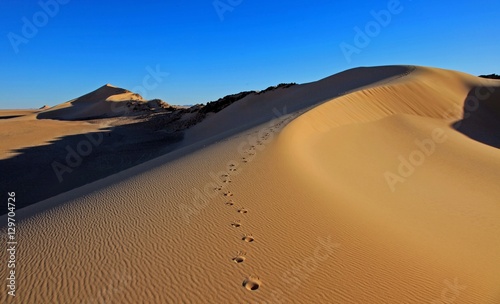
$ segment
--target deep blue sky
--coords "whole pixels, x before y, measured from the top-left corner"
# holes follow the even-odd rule
[[[307,83],[353,67],[395,64],[415,64],[459,70],[476,75],[486,73],[500,73],[500,0],[455,1],[401,0],[398,13],[392,13],[390,22],[361,47],[347,61],[340,47],[342,42],[355,46],[355,26],[365,30],[366,25],[375,20],[370,12],[387,9],[394,0],[372,1],[291,0],[287,1],[251,0],[221,0],[216,3],[233,7],[219,15],[212,0],[164,1],[105,1],[41,0],[40,3],[58,3],[58,11],[44,19],[47,15],[38,1],[3,0],[0,4],[0,108],[24,108],[58,104],[89,92],[107,83],[142,93],[147,99],[160,98],[172,104],[203,103],[238,91],[263,89],[281,82]],[[151,77],[144,87],[143,80],[148,74],[147,67],[166,73],[157,82]],[[25,20],[37,20],[37,34],[22,32]]]

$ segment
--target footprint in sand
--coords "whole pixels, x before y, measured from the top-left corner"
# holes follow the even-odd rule
[[[238,208],[238,213],[245,214],[249,213],[248,212],[248,210],[244,208],[240,208],[239,210]]]
[[[228,206],[233,206],[234,204],[235,203],[231,200],[227,202],[224,204]]]
[[[253,275],[248,277],[243,281],[242,285],[243,287],[250,291],[255,291],[259,289],[261,287],[262,283],[262,282],[259,277]]]
[[[234,195],[232,193],[228,191],[229,192],[225,192],[224,195],[226,197],[231,197]]]
[[[242,240],[248,243],[254,242],[255,239],[254,238],[252,235],[244,235],[242,238]]]
[[[246,259],[246,253],[244,252],[238,252],[237,256],[232,259],[233,262],[239,264],[239,263],[243,263]]]
[[[240,228],[241,226],[242,225],[240,221],[235,221],[231,223],[231,226],[235,228]]]
[[[219,191],[223,189],[222,188],[221,186],[216,186],[218,187],[214,188],[215,191]]]

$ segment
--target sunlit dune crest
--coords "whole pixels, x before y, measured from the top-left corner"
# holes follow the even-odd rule
[[[352,69],[315,82],[271,90],[262,94],[252,93],[181,131],[182,139],[173,151],[139,165],[37,203],[17,211],[17,237],[20,243],[18,280],[24,289],[17,299],[24,303],[462,303],[500,303],[500,186],[500,145],[498,123],[500,119],[500,81],[480,78],[459,72],[427,67],[403,66],[384,66]],[[0,120],[0,136],[7,136],[16,121],[19,127],[38,136],[25,136],[11,144],[23,148],[69,134],[97,132],[101,127],[85,120],[114,116],[117,103],[137,105],[147,103],[140,95],[106,84],[95,91],[66,103],[19,117]],[[5,249],[0,254],[1,261],[8,260]],[[0,299],[3,304],[8,297],[2,292]],[[4,155],[14,152],[2,147]]]

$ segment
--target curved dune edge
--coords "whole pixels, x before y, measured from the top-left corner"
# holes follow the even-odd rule
[[[500,91],[500,84],[482,80],[455,72],[428,68],[419,68],[408,77],[386,85],[365,89],[321,105],[302,115],[289,124],[280,136],[280,144],[287,161],[295,170],[297,176],[322,199],[335,198],[328,202],[329,208],[366,225],[370,231],[362,233],[381,242],[371,248],[364,248],[365,252],[356,252],[360,260],[368,260],[367,255],[382,255],[389,261],[399,261],[407,249],[419,255],[410,270],[407,265],[394,265],[408,276],[392,288],[410,290],[421,281],[433,278],[437,281],[457,279],[465,288],[456,299],[456,303],[494,303],[499,300],[500,267],[491,267],[500,250],[499,225],[500,207],[498,200],[500,190],[497,185],[500,175],[500,152],[495,148],[476,142],[453,129],[450,124],[462,118],[464,102],[470,90],[478,86],[496,86]],[[418,162],[404,176],[399,174],[400,156],[407,160],[413,155]],[[387,269],[377,269],[371,275],[382,278]],[[429,293],[427,301],[432,301],[435,294]],[[406,248],[394,248],[396,243]]]
[[[171,156],[167,155],[34,206],[19,225],[17,237],[24,248],[18,262],[23,268],[18,279],[22,284],[18,298],[28,303],[75,302],[137,303],[142,302],[177,303],[182,302],[217,303],[441,303],[443,295],[457,303],[496,303],[500,293],[497,285],[499,269],[494,263],[499,252],[499,205],[493,200],[499,194],[494,182],[498,181],[499,153],[497,149],[478,143],[451,129],[450,124],[461,118],[461,114],[442,115],[440,111],[450,105],[460,110],[469,89],[483,81],[460,73],[420,67],[408,75],[406,67],[349,71],[351,79],[366,79],[366,72],[388,74],[359,84],[360,91],[347,87],[336,78],[295,88],[297,106],[275,119],[271,107],[281,108],[290,97],[276,92],[263,120],[261,103],[254,108],[249,100],[235,103],[220,113],[225,119],[213,129],[236,130],[224,138],[216,138]],[[426,139],[436,127],[442,128],[448,136],[413,174],[392,193],[384,180],[384,172],[397,170],[399,154],[408,155],[414,150],[414,138]],[[245,125],[263,124],[239,130],[230,113],[247,108]],[[207,120],[197,128],[205,130],[204,137],[218,133],[208,128],[214,121]],[[303,109],[322,103],[304,113]],[[434,103],[423,102],[432,96]]]

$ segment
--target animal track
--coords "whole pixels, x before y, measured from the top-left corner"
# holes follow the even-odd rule
[[[254,238],[252,235],[244,235],[242,239],[244,241],[249,243],[254,242],[255,239]]]
[[[255,291],[259,289],[262,284],[262,283],[259,277],[253,275],[248,277],[243,281],[242,286],[246,288],[247,290],[251,291]]]
[[[220,186],[216,186],[218,187],[214,188],[214,191],[218,191],[222,190],[222,187]]]
[[[242,225],[240,221],[235,221],[231,223],[231,226],[235,228],[240,228],[241,226]]]
[[[232,193],[228,191],[229,192],[226,192],[225,191],[224,196],[228,197],[232,197],[234,195]]]
[[[238,213],[244,214],[248,213],[248,210],[244,208],[240,208],[239,210],[238,208]]]
[[[243,263],[246,259],[245,255],[247,254],[244,252],[238,252],[237,256],[232,259],[233,262],[236,263]]]
[[[232,206],[234,205],[234,202],[231,200],[227,202],[226,201],[225,205]]]

